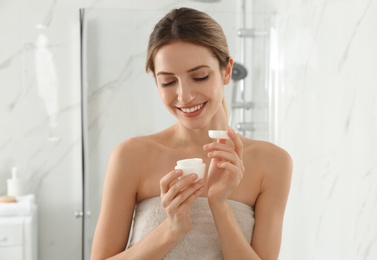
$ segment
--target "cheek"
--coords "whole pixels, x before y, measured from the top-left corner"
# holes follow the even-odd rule
[[[163,103],[167,104],[171,102],[173,97],[172,93],[169,93],[171,92],[165,89],[159,88],[159,91],[160,97]]]
[[[211,88],[211,92],[214,97],[217,97],[222,98],[223,94],[224,86],[223,82],[221,78],[217,78],[216,80],[211,83],[213,87]]]

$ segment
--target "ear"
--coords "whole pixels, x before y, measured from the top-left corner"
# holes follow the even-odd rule
[[[230,56],[228,64],[225,68],[224,71],[224,83],[225,85],[229,84],[230,80],[231,80],[233,64],[234,64],[234,61]]]

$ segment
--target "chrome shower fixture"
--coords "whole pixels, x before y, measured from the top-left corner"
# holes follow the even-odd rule
[[[239,63],[235,62],[234,63],[232,71],[232,80],[237,81],[241,80],[247,77],[248,73],[246,67]]]
[[[231,106],[234,109],[247,109],[245,110],[251,109],[255,107],[254,102],[248,101],[246,102],[233,102]]]
[[[234,84],[233,85],[232,93],[231,104],[232,111],[230,115],[229,122],[230,125],[233,125],[234,121],[234,114],[236,109],[239,109],[242,116],[241,115],[242,119],[245,116],[243,116],[245,111],[254,107],[254,103],[252,102],[246,102],[245,99],[244,94],[245,96],[244,88],[239,86],[240,81],[242,81],[247,77],[248,73],[248,72],[245,66],[240,63],[234,62],[232,70],[232,74],[231,79],[232,79]],[[238,95],[239,97],[241,99],[238,99]]]

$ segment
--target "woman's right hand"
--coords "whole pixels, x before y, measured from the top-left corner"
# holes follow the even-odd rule
[[[192,204],[199,196],[202,193],[204,185],[204,179],[197,181],[195,180],[199,177],[195,174],[192,174],[182,177],[182,170],[174,170],[166,175],[160,180],[161,202],[162,207],[166,210],[168,226],[173,234],[179,237],[183,237],[191,228],[191,221],[189,216],[189,212]]]

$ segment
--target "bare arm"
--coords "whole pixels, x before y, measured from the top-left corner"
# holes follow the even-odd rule
[[[234,146],[226,145],[225,140],[219,139],[217,143],[212,143],[204,149],[211,151],[208,155],[212,157],[209,171],[208,198],[210,207],[218,234],[224,259],[246,259],[255,260],[260,258],[244,236],[234,215],[227,201],[229,196],[239,185],[243,177],[245,170],[243,162],[243,144],[237,134],[232,131],[228,130],[228,134]]]
[[[142,240],[122,253],[111,259],[146,259],[150,260],[157,259],[162,259],[191,228],[191,223],[188,212],[192,204],[202,192],[203,182],[202,180],[195,182],[197,175],[193,174],[185,177],[180,180],[178,179],[182,174],[182,170],[176,170],[171,172],[170,172],[161,179],[160,183],[162,203],[161,203],[167,214],[167,219],[162,222],[157,228],[150,233]]]
[[[180,213],[186,218],[185,210],[187,211],[195,199],[199,196],[203,183],[198,181],[194,184],[195,178],[185,177],[178,181],[178,177],[183,173],[180,171],[173,171],[167,174],[161,181],[161,186],[163,203],[169,217],[142,240],[130,248],[125,250],[128,241],[139,183],[140,176],[137,173],[142,162],[138,162],[140,159],[139,153],[134,151],[141,145],[133,145],[132,142],[127,142],[115,149],[111,156],[107,172],[104,186],[102,206],[93,242],[91,260],[114,259],[161,259],[183,236],[188,230],[176,228],[183,223]],[[179,192],[184,189],[186,192]]]
[[[258,198],[255,207],[255,223],[251,247],[244,237],[230,207],[226,204],[211,206],[212,211],[216,226],[220,239],[225,259],[278,259],[280,249],[283,219],[290,184],[291,172],[291,161],[288,155],[284,151],[279,151],[275,160],[275,164],[266,175],[262,183],[263,187],[261,193]]]
[[[255,223],[252,242],[252,246],[262,259],[278,259],[280,248],[284,215],[290,187],[292,170],[292,162],[290,156],[283,150],[279,148],[275,148],[270,157],[262,163],[266,166],[264,177],[262,181],[261,191],[255,205]]]
[[[251,246],[244,236],[232,211],[227,202],[224,198],[239,185],[237,183],[242,178],[244,169],[242,162],[243,154],[243,149],[240,139],[228,132],[234,144],[234,152],[233,150],[215,143],[209,146],[216,151],[210,156],[218,159],[218,168],[214,172],[224,180],[218,178],[210,188],[215,191],[209,191],[209,202],[220,240],[223,253],[225,259],[277,259],[279,254],[281,238],[282,224],[285,207],[289,190],[291,174],[291,160],[288,154],[283,150],[273,145],[268,145],[261,149],[264,150],[258,158],[258,171],[263,171],[263,176],[259,195],[255,205],[255,224]],[[222,167],[223,171],[219,171]]]
[[[128,143],[124,143],[115,148],[110,157],[104,184],[101,209],[95,232],[92,246],[91,259],[94,260],[105,259],[118,253],[124,251],[127,243],[132,221],[133,212],[135,204],[138,184],[138,175],[132,174],[132,164],[127,166],[127,161],[130,156],[127,151],[127,147]]]
[[[257,260],[261,259],[251,246],[245,238],[233,213],[227,202],[223,204],[211,205],[211,209],[214,220],[219,237],[222,250],[225,259],[244,259]]]

